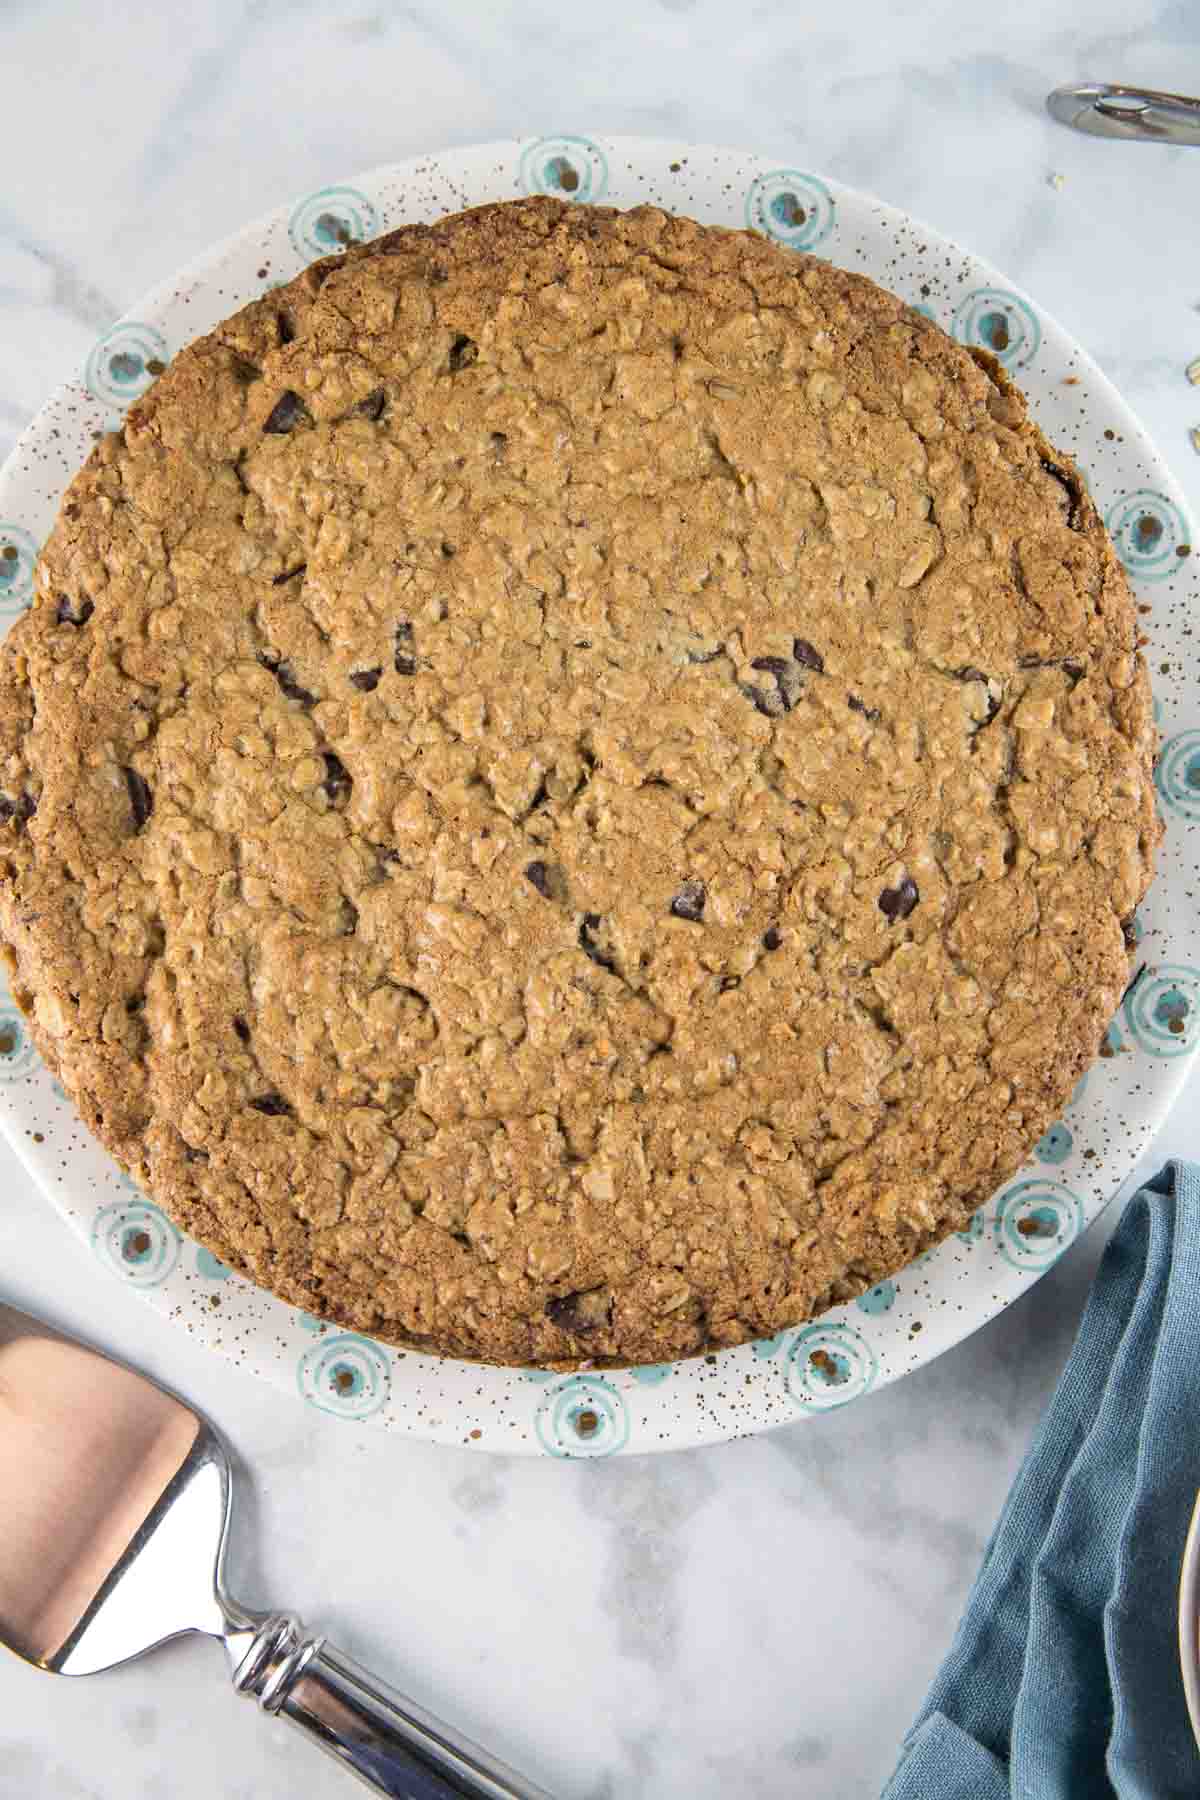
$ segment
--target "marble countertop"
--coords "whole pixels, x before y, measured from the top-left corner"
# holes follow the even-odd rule
[[[20,0],[0,10],[2,196],[0,200],[0,454],[97,337],[142,291],[249,217],[355,170],[447,144],[573,128],[741,144],[872,190],[990,257],[1073,330],[1127,395],[1198,504],[1200,473],[1186,431],[1200,422],[1200,397],[1181,371],[1200,350],[1200,275],[1191,234],[1200,153],[1088,141],[1048,122],[1040,100],[1056,82],[1090,77],[1200,90],[1200,16],[1187,0],[1018,0],[1004,10],[848,0],[812,25],[782,0],[742,8],[735,35],[722,0],[623,0],[569,9],[548,0],[384,6],[365,0],[212,0],[203,7]],[[0,1146],[0,1284],[7,1295],[109,1344],[188,1394],[225,1428],[243,1463],[232,1570],[248,1603],[288,1605],[568,1800],[776,1800],[875,1794],[948,1641],[1004,1493],[1061,1366],[1107,1229],[1102,1221],[1019,1303],[947,1357],[859,1404],[750,1442],[663,1457],[575,1463],[491,1458],[355,1431],[248,1381],[135,1300],[99,1283],[94,1265]],[[54,1681],[0,1659],[0,1800],[266,1800],[354,1792],[342,1774],[231,1694],[218,1650],[197,1642],[172,1645],[152,1661],[86,1682]],[[1199,1149],[1200,1080],[1195,1077],[1144,1168]]]

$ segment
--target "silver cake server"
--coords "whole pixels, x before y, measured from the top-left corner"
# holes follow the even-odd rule
[[[229,1596],[224,1587],[224,1557],[232,1487],[229,1457],[214,1429],[184,1402],[145,1377],[0,1301],[0,1643],[51,1674],[82,1675],[107,1669],[184,1632],[200,1632],[224,1645],[235,1688],[291,1722],[369,1787],[396,1800],[549,1800],[548,1796],[412,1701],[402,1698],[291,1615],[248,1611]]]
[[[1084,133],[1116,139],[1172,145],[1200,145],[1200,99],[1119,84],[1088,83],[1057,88],[1046,97],[1047,109],[1056,120]]]

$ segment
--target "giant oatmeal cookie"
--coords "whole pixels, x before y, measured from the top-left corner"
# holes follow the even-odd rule
[[[967,1221],[1053,1120],[1096,1049],[1129,973],[1124,927],[1147,886],[1155,840],[1150,702],[1128,587],[1073,465],[1045,442],[1002,372],[868,281],[764,242],[644,208],[627,214],[531,199],[408,228],[312,267],[181,353],[72,483],[40,564],[37,599],[4,644],[0,690],[0,918],[17,993],[43,1050],[91,1127],[184,1228],[252,1279],[320,1315],[399,1343],[502,1362],[657,1361],[778,1331],[864,1289]]]

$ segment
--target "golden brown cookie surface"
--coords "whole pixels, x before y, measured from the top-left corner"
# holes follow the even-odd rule
[[[403,231],[308,271],[182,353],[72,485],[40,566],[38,601],[5,643],[0,671],[0,920],[40,1042],[89,1122],[185,1228],[284,1298],[381,1336],[498,1361],[665,1358],[778,1330],[875,1281],[966,1220],[1054,1119],[1098,1044],[1129,972],[1121,926],[1145,890],[1154,841],[1149,696],[1127,587],[1090,502],[1002,378],[873,284],[745,234],[715,232],[649,209],[621,214],[533,199]]]

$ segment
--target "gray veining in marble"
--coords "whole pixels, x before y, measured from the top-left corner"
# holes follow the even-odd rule
[[[1123,79],[1200,92],[1200,8],[1191,0],[1014,0],[1004,9],[855,0],[826,9],[759,0],[732,13],[725,0],[370,4],[365,0],[212,0],[206,5],[28,0],[0,7],[0,453],[119,311],[210,243],[268,207],[374,164],[452,143],[559,129],[641,132],[744,145],[868,188],[962,240],[1020,280],[1099,357],[1200,502],[1200,469],[1186,438],[1200,407],[1181,370],[1200,350],[1200,268],[1194,229],[1200,153],[1099,144],[1056,128],[1040,110],[1044,91],[1069,78]],[[0,1149],[0,1284],[7,1294],[102,1338],[181,1388],[223,1424],[243,1460],[234,1574],[250,1599],[292,1605],[569,1800],[853,1800],[876,1793],[950,1636],[996,1512],[1065,1355],[1105,1232],[1097,1227],[1035,1290],[947,1358],[860,1404],[758,1440],[665,1458],[570,1465],[484,1458],[348,1429],[255,1385],[97,1276],[85,1254]],[[141,1669],[72,1684],[0,1660],[0,1800],[213,1800],[212,1759],[233,1771],[218,1800],[339,1800],[346,1779],[227,1691],[216,1651],[197,1643],[172,1647]],[[1196,1080],[1159,1149],[1195,1153]]]

